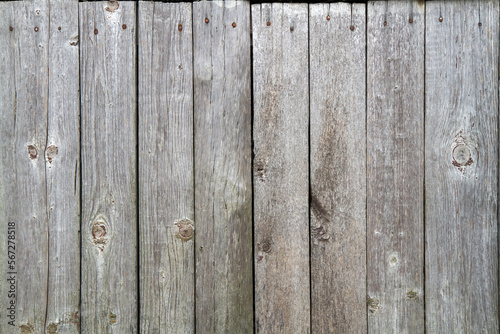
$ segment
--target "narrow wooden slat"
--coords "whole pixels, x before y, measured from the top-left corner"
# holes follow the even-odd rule
[[[80,2],[80,30],[82,150],[82,296],[81,306],[83,333],[128,333],[137,331],[138,318],[137,227],[136,145],[137,141],[136,122],[136,6],[134,2],[122,1],[118,3],[106,2]]]
[[[2,248],[12,251],[2,258],[2,295],[1,330],[6,333],[27,331],[36,332],[43,332],[45,327],[48,293],[48,220],[46,171],[47,161],[45,156],[47,141],[48,99],[49,6],[47,1],[27,1],[1,5],[5,11],[1,25],[2,53],[2,91],[1,113],[2,143],[2,195],[1,211],[2,223]],[[16,309],[15,318],[5,318],[7,308],[11,302],[15,302]],[[15,232],[8,232],[8,222],[15,222]],[[15,249],[7,248],[9,240],[15,242]],[[7,259],[14,261],[8,265]]]
[[[252,218],[251,151],[250,9],[248,1],[193,2],[194,58],[195,210],[196,305],[196,333],[253,333]]]
[[[390,331],[394,333],[424,333],[423,248],[424,239],[423,204],[424,156],[424,44],[425,13],[424,3],[418,2],[386,1],[368,3],[367,69],[367,282],[368,333],[378,333]]]
[[[308,134],[309,112],[308,63],[308,8],[306,4],[274,4],[252,5],[254,105],[254,169],[255,280],[256,333],[308,333],[310,329],[309,227],[309,202]]]
[[[139,179],[140,259],[141,333],[194,333],[194,225],[193,134],[192,7],[190,3],[165,3],[139,2]]]
[[[49,50],[48,120],[46,158],[48,233],[48,295],[46,323],[46,333],[79,333],[80,278],[80,129],[79,57],[78,16],[78,1],[52,1],[50,3]]]
[[[426,17],[426,68],[425,72],[426,106],[425,130],[426,238],[426,333],[498,333],[498,253],[497,228],[498,126],[498,73],[499,3],[495,1],[478,1],[446,2],[427,2]]]
[[[366,306],[366,127],[366,58],[365,4],[314,4],[309,6],[310,46],[310,137],[311,193],[311,287],[312,333],[362,333],[367,331]]]

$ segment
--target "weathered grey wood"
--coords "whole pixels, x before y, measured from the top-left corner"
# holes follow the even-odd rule
[[[311,329],[313,333],[362,333],[367,331],[366,306],[366,125],[366,26],[365,4],[313,4],[309,6],[310,48],[310,117],[311,215]]]
[[[118,3],[102,2],[80,2],[81,117],[82,121],[82,297],[81,305],[82,333],[132,333],[137,331],[138,317],[137,228],[137,214],[136,145],[137,141],[136,98],[136,3],[129,1],[122,1]]]
[[[368,333],[424,333],[423,251],[424,235],[423,209],[424,153],[424,39],[425,18],[424,4],[419,2],[388,1],[388,2],[368,2],[367,72],[367,284]]]
[[[498,134],[498,73],[499,3],[495,1],[464,1],[460,2],[428,2],[426,12],[426,55],[425,84],[426,94],[425,143],[426,261],[426,333],[498,333],[498,263],[497,220]]]
[[[194,333],[194,228],[193,125],[192,6],[188,3],[169,4],[165,3],[141,2],[139,6],[139,181],[140,257],[140,296],[141,300],[140,327],[142,333]]]
[[[46,333],[79,333],[80,279],[80,105],[79,82],[79,60],[78,13],[78,1],[50,0],[49,45],[49,71],[47,137],[45,157],[47,184],[48,240],[48,273],[49,277],[47,286],[48,292],[46,323]]]
[[[193,2],[194,62],[195,208],[196,278],[196,333],[253,333],[252,221],[251,148],[251,108],[250,7],[247,1]]]
[[[310,333],[309,226],[309,196],[308,135],[309,113],[308,62],[308,8],[306,4],[292,4],[275,3],[271,4],[252,5],[254,110],[254,215],[255,295],[256,333]]]
[[[8,229],[7,222],[14,222],[16,226],[15,233],[15,255],[7,253],[2,259],[2,282],[15,275],[15,290],[10,290],[10,284],[6,285],[2,284],[2,295],[1,330],[6,333],[28,331],[40,333],[45,329],[48,292],[48,220],[45,148],[47,143],[48,97],[49,6],[47,1],[34,2],[27,1],[1,5],[6,12],[2,11],[2,46],[2,84],[2,99],[1,122],[2,132],[2,214],[2,248],[8,249]],[[13,325],[8,324],[9,319],[5,317],[7,307],[11,300],[16,302],[16,313]],[[15,291],[16,297],[6,299],[9,290]],[[9,267],[7,259],[15,261],[15,267]],[[4,65],[11,66],[8,70]]]

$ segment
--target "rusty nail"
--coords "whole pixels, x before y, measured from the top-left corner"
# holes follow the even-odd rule
[[[292,25],[290,28],[291,33],[292,32],[294,31],[294,27]]]
[[[207,18],[205,18],[205,23],[209,23],[209,19]]]
[[[350,27],[351,32],[352,31],[354,31],[354,27],[352,24]]]
[[[439,22],[443,22],[443,19],[440,15],[439,20]]]
[[[234,21],[232,24],[233,29],[234,28],[236,27],[236,23]]]
[[[13,31],[13,27],[9,27],[9,30],[12,31]]]
[[[331,19],[329,14],[326,18],[328,21]]]
[[[178,30],[181,31],[182,31],[183,27],[182,29],[182,24],[179,24],[178,26]]]
[[[38,32],[39,30],[38,26],[37,28],[36,26],[34,29],[35,32]]]
[[[94,34],[97,35],[98,33],[98,29],[94,29]]]
[[[122,26],[122,29],[126,29],[127,27],[126,23],[125,25],[124,23]]]
[[[478,26],[481,27],[482,25],[481,21],[480,23],[479,21]]]
[[[413,23],[413,19],[411,17],[409,20],[410,25],[411,24]]]
[[[58,28],[59,32],[61,29],[60,25]]]
[[[387,21],[384,21],[383,25],[386,26],[387,25]]]
[[[266,25],[269,26],[271,25],[271,22],[269,21],[267,21]]]

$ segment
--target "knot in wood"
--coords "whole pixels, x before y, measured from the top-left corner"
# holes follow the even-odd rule
[[[182,240],[183,241],[187,241],[193,238],[194,234],[194,227],[191,220],[185,218],[175,222],[174,224],[178,229],[176,236]]]
[[[106,4],[105,10],[112,13],[112,12],[116,11],[119,7],[119,3],[116,1],[107,1]]]
[[[37,158],[38,152],[37,148],[33,145],[28,145],[28,147],[27,147],[30,158],[31,159],[33,160]]]
[[[453,165],[457,167],[463,167],[471,165],[473,162],[471,151],[469,147],[467,145],[463,144],[459,144],[454,148],[452,153],[453,159]]]
[[[262,251],[262,252],[266,253],[270,253],[271,251],[271,244],[267,241],[265,242],[263,242],[260,246],[262,247],[260,247]]]
[[[58,147],[54,145],[50,145],[46,150],[46,156],[49,163],[53,163],[52,162],[57,155],[58,153]]]
[[[92,224],[91,231],[92,239],[93,243],[97,246],[100,251],[103,251],[104,247],[104,246],[108,241],[108,230],[106,222],[102,219],[98,219]]]

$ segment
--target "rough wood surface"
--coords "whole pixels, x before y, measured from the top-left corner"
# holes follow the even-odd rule
[[[428,2],[426,13],[426,115],[425,122],[426,244],[426,333],[498,333],[498,244],[497,240],[498,114],[498,73],[499,3],[495,1],[465,1],[460,3],[450,2]]]
[[[196,333],[253,333],[252,222],[251,127],[251,92],[250,7],[247,1],[193,2],[194,63],[195,208],[196,308]]]
[[[165,3],[139,2],[139,9],[139,165],[140,275],[141,322],[140,327],[142,333],[194,333],[194,225],[193,133],[192,6],[188,3],[169,4]]]
[[[308,139],[309,111],[308,62],[308,8],[306,4],[292,4],[275,3],[271,4],[252,5],[254,105],[254,215],[255,295],[256,333],[310,333],[309,226],[309,188]]]
[[[48,294],[46,324],[46,333],[79,333],[80,281],[80,105],[79,82],[79,64],[78,9],[78,1],[52,1],[50,3],[49,46],[49,71],[47,147],[45,155],[47,186],[48,238]]]
[[[368,2],[367,72],[367,283],[368,333],[390,332],[395,333],[424,333],[423,247],[424,233],[423,211],[424,149],[424,44],[425,13],[423,3],[416,2],[388,1],[388,2]]]
[[[13,30],[15,23],[14,2],[0,2],[0,80],[1,84],[0,89],[0,139],[0,143],[0,263],[2,269],[0,283],[0,304],[2,308],[0,315],[0,333],[6,333],[15,327],[8,324],[10,312],[7,308],[11,302],[7,292],[10,287],[5,270],[8,259],[8,222],[18,222],[18,203],[16,173],[16,144],[15,137],[16,131],[15,127],[17,110],[15,75],[15,34]]]
[[[25,330],[40,333],[45,329],[47,308],[49,263],[48,252],[48,221],[46,169],[48,164],[46,157],[48,109],[49,9],[48,2],[44,1],[37,2],[28,1],[3,4],[1,25],[2,53],[2,89],[1,115],[2,147],[2,168],[2,231],[2,248],[16,253],[8,253],[2,259],[2,296],[1,328],[4,333],[19,332]],[[14,299],[16,303],[16,314],[13,326],[8,324],[9,318],[5,317],[6,309]],[[9,237],[7,222],[15,222],[15,239]],[[3,284],[12,276],[16,276],[15,288],[11,290],[11,284]],[[15,241],[15,250],[8,247],[8,240]],[[10,294],[9,289],[17,295],[13,298],[4,298]],[[12,267],[8,266],[7,259],[15,261]]]
[[[123,1],[118,3],[104,2],[80,2],[80,35],[82,147],[82,294],[81,308],[83,333],[136,333],[138,321],[137,222],[136,146],[137,142],[136,103],[136,3]]]
[[[366,308],[366,117],[366,58],[365,4],[338,4],[313,4],[309,6],[310,46],[310,139],[311,190],[310,216],[311,220],[311,329],[313,333],[362,333],[367,331]]]

